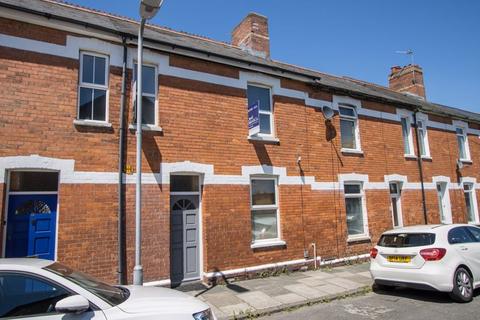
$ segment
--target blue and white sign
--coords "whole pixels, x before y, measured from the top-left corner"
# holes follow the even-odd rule
[[[256,101],[256,102],[249,106],[248,107],[248,121],[249,135],[251,136],[259,133],[260,131],[259,110],[259,101]]]

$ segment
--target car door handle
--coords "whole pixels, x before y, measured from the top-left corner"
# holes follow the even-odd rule
[[[464,247],[459,248],[463,251],[468,251],[468,248]]]

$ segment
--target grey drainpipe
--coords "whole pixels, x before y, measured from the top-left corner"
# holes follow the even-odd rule
[[[126,284],[126,280],[125,273],[126,265],[125,228],[126,230],[125,221],[125,187],[123,183],[123,171],[125,159],[125,117],[126,85],[126,75],[127,53],[126,37],[122,35],[123,53],[122,76],[121,98],[120,102],[119,137],[119,150],[118,173],[118,284]]]
[[[423,212],[425,224],[428,224],[426,201],[424,182],[423,171],[422,157],[421,156],[419,136],[418,131],[417,118],[417,114],[418,110],[415,110],[413,114],[414,125],[415,131],[415,136],[417,147],[417,161],[418,165],[421,184],[422,198]]]

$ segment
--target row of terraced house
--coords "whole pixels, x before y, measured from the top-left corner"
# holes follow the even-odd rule
[[[163,284],[258,272],[264,269],[309,266],[317,258],[318,264],[365,257],[383,231],[400,226],[429,223],[479,223],[480,115],[427,101],[421,66],[392,67],[386,87],[344,77],[338,77],[271,60],[267,17],[251,13],[233,29],[230,44],[150,25],[146,26],[143,73],[143,153],[142,261],[146,283]],[[135,75],[138,21],[51,0],[0,0],[0,218],[0,251],[3,257],[36,256],[63,262],[108,281],[130,282],[134,263],[136,130],[132,92]],[[258,106],[259,133],[249,134],[248,106]]]

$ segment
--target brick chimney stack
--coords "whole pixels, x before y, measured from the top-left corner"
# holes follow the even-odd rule
[[[423,71],[421,67],[415,64],[415,65],[410,64],[404,67],[396,66],[391,67],[391,72],[388,78],[389,82],[389,88],[398,92],[409,93],[417,96],[423,99],[427,99],[426,98],[423,75]]]
[[[268,19],[264,16],[254,13],[250,13],[232,30],[232,44],[239,47],[252,54],[263,58],[270,59],[270,46],[269,41],[270,41],[268,29]]]

